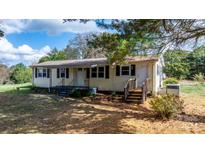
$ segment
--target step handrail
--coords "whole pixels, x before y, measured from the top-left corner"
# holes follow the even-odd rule
[[[131,78],[133,79],[128,79],[125,85],[124,90],[124,100],[126,101],[129,94],[129,91],[135,89],[136,87],[136,78]]]

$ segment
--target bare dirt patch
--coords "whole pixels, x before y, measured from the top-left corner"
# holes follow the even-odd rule
[[[85,97],[81,99],[74,99],[72,98],[62,99],[54,95],[34,94],[17,95],[11,94],[0,94],[0,133],[205,133],[205,104],[204,97],[190,97],[190,95],[183,95],[183,99],[185,100],[185,114],[181,115],[174,119],[166,121],[158,120],[150,109],[148,103],[139,105],[137,104],[128,104],[117,101],[113,101],[102,95],[97,98],[93,101],[93,99],[89,97]]]

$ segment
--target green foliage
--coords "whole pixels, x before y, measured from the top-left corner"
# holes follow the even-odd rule
[[[163,85],[166,86],[168,84],[178,84],[180,82],[175,78],[167,78],[163,81]]]
[[[193,78],[195,81],[198,81],[203,83],[204,82],[204,78],[205,78],[203,74],[200,72],[199,74],[195,74]]]
[[[183,100],[182,100],[178,97],[171,95],[163,95],[161,96],[157,96],[153,98],[150,102],[151,108],[153,109],[157,116],[161,117],[159,118],[168,119],[170,118],[179,112],[181,112],[183,109]]]
[[[53,61],[60,60],[64,60],[68,59],[68,57],[66,51],[62,50],[63,51],[58,51],[55,47],[49,54],[43,57],[39,60],[39,63],[47,61]]]
[[[165,51],[164,58],[165,64],[164,73],[169,77],[174,77],[178,79],[181,79],[186,78],[189,72],[189,63],[187,61],[187,57],[188,53],[187,51],[179,50],[170,50],[166,52]]]
[[[205,20],[185,19],[128,19],[124,20],[120,19],[114,19],[110,20],[98,19],[97,20],[91,19],[96,22],[98,27],[106,29],[107,31],[97,36],[91,41],[92,46],[96,48],[100,48],[105,52],[107,57],[112,61],[120,62],[126,56],[135,55],[139,55],[158,54],[162,52],[164,48],[166,48],[171,44],[171,48],[175,47],[179,47],[190,40],[195,40],[197,44],[198,38],[203,38],[205,33]],[[91,20],[87,19],[79,19],[78,22],[85,23]],[[64,19],[64,22],[71,22],[76,21],[76,19]],[[182,72],[186,74],[186,71],[182,68],[178,68],[180,69],[176,71]],[[179,73],[177,73],[179,79],[181,77]],[[123,47],[125,43],[126,41],[126,48]],[[122,50],[117,50],[117,49],[125,48]],[[112,55],[117,55],[116,58]],[[109,31],[110,29],[112,32],[111,34]]]
[[[188,56],[188,60],[190,68],[189,73],[190,71],[189,76],[190,79],[194,77],[195,74],[203,73],[201,74],[205,75],[205,46],[200,46],[202,47],[199,47],[193,50],[193,52],[191,52]]]
[[[73,39],[69,41],[65,49],[59,50],[55,48],[47,55],[43,57],[39,60],[39,63],[49,61],[64,60],[73,59],[77,59],[94,58],[105,57],[104,54],[101,49],[97,48],[94,48],[88,45],[89,43],[93,38],[93,33],[88,33],[84,34],[77,34],[77,36]]]
[[[88,91],[90,90],[78,90],[78,89],[74,91],[70,94],[70,96],[75,98],[79,98],[87,96],[90,96],[92,94]]]
[[[25,65],[21,63],[16,65],[15,65],[10,68],[10,80],[17,84],[29,82],[31,82],[32,74],[32,69],[25,66]]]
[[[195,75],[199,75],[200,74],[204,76],[205,74],[205,46],[202,46],[197,48],[192,51],[174,50],[170,50],[166,52],[165,51],[164,57],[165,65],[164,70],[165,74],[169,77],[174,77],[178,79],[193,79]]]

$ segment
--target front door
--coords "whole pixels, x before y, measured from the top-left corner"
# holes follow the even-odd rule
[[[143,82],[145,81],[148,76],[148,72],[146,71],[148,71],[147,64],[138,64],[140,65],[136,65],[136,71],[137,85],[139,87],[141,87]]]
[[[78,68],[77,73],[77,86],[84,86],[85,85],[84,81],[85,79],[85,72],[82,68]]]

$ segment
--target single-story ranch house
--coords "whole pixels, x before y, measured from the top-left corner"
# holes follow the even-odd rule
[[[153,56],[141,57],[143,56],[127,57],[125,63],[121,65],[109,64],[107,58],[82,59],[78,60],[71,60],[49,61],[31,65],[33,72],[33,77],[32,82],[34,86],[43,88],[64,87],[81,87],[97,88],[98,91],[107,91],[124,92],[126,99],[129,95],[129,90],[142,89],[143,92],[143,86],[146,86],[144,90],[148,93],[155,95],[158,91],[161,86],[162,80],[162,70],[163,62],[160,57]]]

